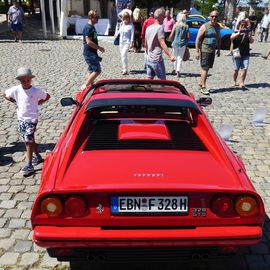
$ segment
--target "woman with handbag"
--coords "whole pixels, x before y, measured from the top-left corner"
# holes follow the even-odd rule
[[[242,20],[241,22],[240,20],[239,28],[236,32],[231,35],[231,40],[233,44],[233,57],[232,55],[233,63],[233,70],[234,68],[233,79],[234,83],[233,87],[237,86],[237,79],[238,75],[240,69],[241,70],[240,77],[240,87],[243,89],[247,89],[245,85],[245,81],[249,64],[250,50],[250,43],[253,43],[253,38],[252,38],[250,29],[248,29],[248,25],[246,20]]]
[[[178,19],[177,23],[175,24],[169,37],[170,40],[174,39],[173,40],[172,45],[172,54],[176,57],[176,61],[173,63],[174,67],[172,73],[174,75],[175,75],[177,71],[177,75],[179,78],[181,74],[180,72],[182,65],[183,57],[185,53],[186,50],[188,50],[187,43],[188,45],[189,35],[189,29],[187,25],[186,24],[186,16],[185,14],[181,14]]]
[[[131,21],[131,17],[129,13],[125,12],[122,17],[122,21],[121,25],[119,29],[115,35],[116,37],[119,33],[120,34],[119,41],[119,48],[121,57],[122,67],[122,75],[127,75],[128,73],[128,52],[131,47],[132,49],[134,38],[134,27],[132,22]]]

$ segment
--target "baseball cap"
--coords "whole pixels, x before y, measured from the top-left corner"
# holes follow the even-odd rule
[[[17,70],[17,74],[16,79],[18,80],[23,77],[29,77],[33,78],[35,77],[32,73],[31,69],[23,67],[21,67]]]

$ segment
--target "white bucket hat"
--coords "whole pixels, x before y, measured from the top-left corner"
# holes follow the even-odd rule
[[[33,78],[35,77],[32,73],[31,69],[23,67],[21,67],[17,70],[17,74],[16,79],[18,80],[23,77],[29,77]]]

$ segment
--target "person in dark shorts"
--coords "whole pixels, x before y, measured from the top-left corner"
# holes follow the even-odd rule
[[[81,89],[83,89],[88,86],[91,86],[94,82],[94,81],[101,72],[100,59],[97,53],[98,50],[103,53],[105,50],[104,48],[98,45],[98,41],[97,34],[96,30],[94,26],[98,21],[99,17],[96,11],[92,10],[91,9],[88,13],[88,22],[85,26],[83,30],[83,55],[85,60],[88,65],[88,71],[86,75],[85,85],[84,83],[81,87]]]
[[[11,25],[11,29],[14,36],[14,41],[17,42],[17,41],[22,42],[23,27],[24,13],[23,9],[19,6],[19,2],[16,1],[18,0],[13,0],[12,2],[13,4],[9,9],[7,13],[9,21],[10,21]]]
[[[215,58],[215,53],[219,58],[220,54],[221,39],[220,32],[220,28],[218,24],[217,25],[218,17],[219,13],[215,10],[210,13],[210,21],[203,24],[199,30],[196,40],[196,58],[197,60],[201,59],[201,75],[199,83],[201,93],[209,95],[209,89],[206,88],[206,82],[209,69],[213,67],[214,62]]]
[[[17,70],[17,74],[16,79],[20,81],[20,85],[15,86],[5,91],[4,96],[7,100],[13,103],[17,106],[17,113],[19,125],[19,130],[22,140],[25,142],[26,148],[27,163],[25,165],[21,170],[22,176],[27,176],[33,173],[34,169],[33,165],[36,165],[43,161],[41,156],[38,151],[37,144],[36,144],[34,135],[38,121],[38,106],[50,99],[50,95],[38,88],[34,87],[31,83],[34,76],[29,68],[22,67]]]

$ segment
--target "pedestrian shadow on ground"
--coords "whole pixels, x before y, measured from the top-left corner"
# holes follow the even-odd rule
[[[146,74],[146,71],[144,70],[130,70],[130,74]]]
[[[270,84],[268,83],[255,83],[253,84],[246,84],[246,88],[242,88],[239,86],[233,87],[233,86],[221,88],[211,89],[210,93],[219,93],[237,91],[241,91],[246,92],[254,88],[269,88],[270,86]]]
[[[180,77],[183,77],[181,78],[187,77],[185,78],[190,77],[200,77],[200,74],[196,73],[181,73]],[[166,73],[166,75],[170,75],[175,76],[175,78],[180,78],[178,77],[177,77],[178,76],[171,73]],[[212,75],[210,74],[209,73],[207,77],[209,77]]]
[[[45,41],[33,41],[23,40],[24,41],[21,43],[25,44],[29,44],[27,43],[33,44],[48,43]],[[0,40],[0,43],[15,43],[14,40]]]
[[[12,142],[8,146],[0,148],[0,166],[5,166],[9,164],[11,164],[15,162],[12,157],[12,154],[19,152],[25,152],[25,146],[23,142]],[[38,144],[38,148],[41,154],[42,153],[46,153],[46,151],[51,151],[54,149],[55,145],[54,143],[50,143],[44,144],[40,143],[42,144]]]
[[[261,57],[263,55],[260,53],[250,53],[250,57]]]
[[[247,84],[246,86],[249,88],[269,88],[270,86],[270,84],[268,83],[256,83],[252,84]]]

